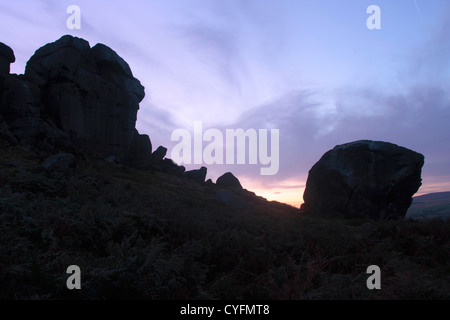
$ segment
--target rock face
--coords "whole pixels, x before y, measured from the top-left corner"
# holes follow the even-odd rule
[[[221,188],[231,190],[241,190],[243,189],[239,181],[231,172],[228,172],[218,178],[216,182],[216,185]]]
[[[114,155],[120,159],[124,159],[136,134],[135,125],[140,102],[144,97],[144,89],[138,80],[134,78],[127,63],[111,49],[104,45],[98,44],[91,49],[88,41],[70,36],[64,37],[37,50],[28,62],[26,67],[25,78],[29,81],[38,85],[46,102],[45,110],[56,123],[57,127],[68,133],[72,143],[91,153],[104,157]]]
[[[0,124],[0,135],[9,141],[14,141],[43,149],[47,146],[56,147],[56,151],[68,146],[102,158],[114,156],[119,161],[132,166],[142,166],[151,160],[151,143],[148,135],[140,135],[135,128],[139,104],[145,96],[144,87],[134,78],[129,66],[115,51],[102,44],[98,44],[91,48],[88,42],[82,39],[66,35],[55,42],[48,44],[37,50],[27,63],[25,75],[9,75],[9,63],[15,60],[13,51],[1,43],[0,48],[0,122],[7,122],[7,128]]]
[[[323,155],[322,158],[310,169],[304,194],[304,203],[301,208],[302,213],[314,215],[322,215],[341,214],[347,217],[368,217],[375,220],[386,219],[393,219],[404,217],[412,201],[412,197],[417,191],[421,185],[421,169],[424,163],[424,156],[408,149],[390,143],[363,140],[337,146]]]
[[[0,75],[3,74],[9,74],[10,72],[10,64],[15,62],[15,56],[13,50],[8,46],[0,42]]]
[[[150,139],[148,135],[142,135],[135,129],[134,133],[133,138],[126,154],[125,161],[127,164],[133,167],[142,167],[147,165],[151,161],[152,149],[152,145]]]

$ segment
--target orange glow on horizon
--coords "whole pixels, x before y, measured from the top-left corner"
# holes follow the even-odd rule
[[[256,193],[256,195],[261,196],[270,201],[276,201],[290,205],[299,209],[303,201],[303,194],[305,189],[304,182],[293,181],[283,181],[278,185],[271,187],[263,187],[252,182],[252,180],[243,178],[242,183],[243,187],[248,190]],[[424,177],[422,186],[414,196],[414,197],[432,193],[445,192],[450,191],[450,177]]]
[[[428,177],[424,177],[423,179],[423,183],[419,190],[418,191],[414,196],[419,196],[432,193],[446,192],[450,191],[450,177],[448,176],[442,176],[436,177],[430,176]]]
[[[245,189],[255,193],[259,196],[263,197],[270,201],[276,201],[290,205],[299,209],[303,201],[304,183],[296,181],[283,181],[275,186],[271,187],[262,187],[259,185],[255,184],[250,180],[243,178],[241,183]]]

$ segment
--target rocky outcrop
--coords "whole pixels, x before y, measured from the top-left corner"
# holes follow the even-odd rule
[[[143,167],[149,164],[151,160],[152,152],[152,145],[150,139],[148,135],[141,134],[135,129],[133,137],[127,153],[125,159],[127,164],[133,167]]]
[[[301,208],[302,213],[314,215],[326,215],[339,214],[348,217],[368,217],[375,220],[386,219],[392,219],[404,217],[412,201],[412,197],[417,191],[421,185],[421,169],[424,163],[424,156],[408,149],[390,143],[363,140],[337,146],[323,155],[321,159],[312,167],[309,173],[304,194],[304,203]]]
[[[160,170],[166,173],[181,176],[185,173],[186,169],[184,166],[180,166],[173,161],[172,159],[168,158],[164,158],[156,167]],[[155,167],[155,165],[152,166]]]
[[[10,72],[10,64],[15,62],[15,56],[13,50],[8,46],[0,42],[0,75],[5,74],[9,74]]]
[[[41,48],[31,57],[26,66],[25,79],[37,85],[41,90],[42,97],[45,102],[44,110],[54,120],[57,127],[68,134],[73,144],[90,153],[103,157],[112,155],[124,160],[129,150],[141,141],[135,128],[139,103],[144,97],[144,89],[138,80],[134,78],[127,63],[111,49],[104,45],[99,44],[91,48],[87,41],[71,36],[63,36],[62,38]]]
[[[164,146],[159,146],[152,154],[152,158],[153,162],[157,163],[158,162],[162,161],[165,157],[167,153],[167,148],[163,147]]]
[[[146,167],[149,168],[167,173],[172,175],[183,176],[186,170],[185,166],[180,166],[171,159],[166,157],[167,152],[167,148],[163,147],[164,146],[159,146],[151,155],[149,163]]]
[[[98,44],[91,48],[86,40],[66,35],[55,42],[48,44],[37,50],[27,63],[25,75],[9,75],[9,63],[15,61],[13,51],[1,43],[0,48],[0,123],[0,135],[12,143],[17,142],[53,152],[62,149],[77,149],[98,157],[114,157],[120,162],[133,166],[144,166],[151,160],[151,143],[148,135],[140,135],[135,127],[139,105],[145,95],[144,88],[138,80],[134,78],[129,66],[114,50],[102,44]]]
[[[32,146],[39,146],[39,150],[48,149],[46,142],[63,145],[68,143],[64,139],[64,132],[58,130],[54,124],[46,119],[42,112],[41,91],[34,83],[24,80],[23,77],[15,75],[7,75],[0,78],[0,115],[7,125],[9,132],[14,136],[17,143]]]
[[[25,80],[22,76],[10,75],[10,64],[16,60],[12,49],[0,42],[0,139],[1,141],[0,146],[5,147],[21,143],[25,145],[36,145],[40,142],[47,136],[46,132],[52,132],[54,128],[49,124],[44,121],[41,112],[41,103],[42,97],[40,89],[33,83]],[[53,137],[59,136],[53,132]],[[45,148],[41,143],[40,147]]]
[[[199,169],[187,171],[184,174],[186,177],[200,183],[205,183],[205,181],[207,173],[207,169],[206,167],[202,167]]]
[[[228,172],[216,179],[216,183],[217,187],[230,190],[241,190],[243,189],[241,185],[239,180],[230,172]]]

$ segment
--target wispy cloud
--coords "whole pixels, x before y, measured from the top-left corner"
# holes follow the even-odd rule
[[[424,23],[424,21],[421,10],[420,10],[417,0],[414,0],[415,6],[418,14],[422,23],[423,25]]]
[[[170,140],[171,132],[180,127],[190,128],[195,120],[203,120],[205,127],[228,128],[280,129],[280,170],[276,176],[259,176],[259,166],[210,166],[208,175],[214,179],[230,170],[250,184],[269,189],[271,193],[300,189],[306,179],[308,171],[324,152],[338,144],[359,139],[389,140],[424,153],[427,157],[424,174],[430,177],[449,176],[449,90],[446,86],[450,79],[450,4],[440,0],[427,3],[415,0],[406,9],[404,3],[387,1],[382,6],[385,22],[381,31],[368,33],[364,28],[365,7],[348,0],[345,6],[336,2],[235,0],[225,1],[195,0],[155,1],[133,0],[122,2],[78,0],[82,13],[82,30],[71,32],[65,27],[67,1],[22,0],[0,2],[0,27],[3,41],[15,50],[17,61],[12,67],[13,72],[22,73],[26,62],[37,48],[68,33],[85,38],[93,45],[100,42],[110,46],[129,63],[133,73],[146,88],[146,97],[141,104],[137,125],[140,132],[149,134],[154,145],[174,146]],[[426,26],[409,25],[417,16]]]

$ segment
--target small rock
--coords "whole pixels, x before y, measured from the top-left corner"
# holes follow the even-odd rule
[[[217,179],[216,184],[219,187],[224,189],[235,190],[241,190],[243,189],[241,185],[239,180],[230,172],[228,172],[223,175]]]
[[[201,168],[197,170],[193,170],[187,171],[184,173],[186,177],[191,179],[200,183],[204,183],[206,178],[207,172],[207,168],[205,167],[201,167]]]
[[[71,154],[57,154],[46,159],[42,165],[46,172],[59,175],[65,176],[69,176],[75,174],[76,164],[76,158]]]
[[[159,146],[152,154],[152,158],[153,162],[158,162],[162,161],[165,157],[167,153],[167,148],[163,147],[164,146]]]

